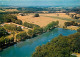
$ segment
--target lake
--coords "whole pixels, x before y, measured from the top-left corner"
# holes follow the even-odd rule
[[[68,35],[76,33],[78,31],[73,30],[69,30],[60,28],[56,28],[52,30],[52,31],[44,33],[44,34],[38,36],[31,39],[28,39],[25,41],[20,42],[12,46],[5,49],[1,52],[0,51],[0,56],[3,57],[31,57],[32,53],[34,52],[36,47],[40,45],[46,44],[46,43],[51,41],[52,39],[60,35],[61,34],[65,36],[69,36]]]

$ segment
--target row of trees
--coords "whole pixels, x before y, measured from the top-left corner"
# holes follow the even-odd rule
[[[34,24],[32,24],[25,22],[25,24],[28,27],[33,29],[29,29],[27,33],[24,32],[24,33],[20,33],[16,37],[18,41],[25,40],[26,38],[31,38],[34,37],[43,33],[43,32],[46,32],[54,28],[55,26],[58,26],[58,24],[59,22],[57,21],[55,22],[54,21],[52,22],[45,27],[44,28],[41,28],[40,26]],[[28,26],[27,25],[28,25]],[[31,25],[31,26],[30,26]],[[30,27],[29,26],[30,26]]]
[[[44,28],[44,32],[46,32],[56,27],[57,25],[58,27],[59,21],[55,21],[57,22],[53,21],[50,23],[45,27]]]
[[[76,24],[75,21],[70,21],[72,22],[66,22],[64,23],[66,27],[69,26],[73,25],[74,26],[79,26],[77,22]]]
[[[39,27],[41,27],[35,24],[33,24],[26,22],[23,23],[24,26],[30,28]]]
[[[33,30],[28,30],[28,34],[30,37],[34,37],[43,33],[43,29],[39,27],[34,27]]]
[[[50,42],[49,42],[45,45],[39,46],[37,47],[35,52],[33,53],[32,57],[75,57],[77,56],[73,56],[72,53],[80,53],[80,33],[75,33],[75,34],[67,36],[63,36],[61,35],[55,38]]]
[[[16,35],[16,37],[17,41],[20,41],[31,38],[27,35],[27,33],[26,32],[22,32]]]
[[[53,21],[45,27],[43,28],[38,27],[40,26],[34,26],[33,29],[28,31],[28,35],[31,37],[32,37],[42,34],[43,32],[47,32],[51,30],[52,29],[54,29],[57,25],[58,27],[59,22],[57,21],[55,22]]]

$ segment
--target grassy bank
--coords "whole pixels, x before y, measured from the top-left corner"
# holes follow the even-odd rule
[[[76,33],[68,36],[59,35],[58,37],[57,37],[51,40],[51,42],[49,42],[45,45],[39,46],[37,47],[35,52],[33,53],[32,57],[77,57],[71,54],[76,53],[80,53],[80,45],[79,47],[80,43],[80,33]]]
[[[26,40],[26,39],[31,39],[33,37],[37,36],[45,32],[47,32],[55,28],[55,26],[58,26],[58,24],[59,22],[58,21],[55,22],[54,21],[52,22],[45,27],[44,28],[41,28],[40,26],[34,24],[26,23],[25,26],[31,28],[31,29],[28,29],[27,33],[25,30],[24,31],[21,28],[18,29],[18,27],[15,25],[14,26],[11,26],[12,24],[4,25],[5,30],[9,31],[9,32],[11,32],[11,34],[7,36],[4,37],[3,36],[0,38],[0,43],[1,45],[0,45],[0,50],[4,49],[5,48],[9,47],[10,46],[18,42]],[[19,31],[17,31],[17,28]],[[29,25],[27,26],[27,25]],[[20,30],[19,29],[20,29]]]

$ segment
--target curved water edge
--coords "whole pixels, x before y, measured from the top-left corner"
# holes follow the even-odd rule
[[[3,57],[16,57],[14,56],[19,57],[31,57],[32,53],[34,52],[36,47],[40,45],[46,44],[47,42],[51,42],[49,41],[61,34],[65,36],[69,36],[68,35],[76,33],[78,31],[65,29],[60,28],[56,28],[52,30],[52,31],[44,33],[44,34],[38,36],[31,39],[26,39],[28,40],[24,41],[18,43],[13,46],[9,47],[5,49],[1,52],[0,51],[0,56]]]

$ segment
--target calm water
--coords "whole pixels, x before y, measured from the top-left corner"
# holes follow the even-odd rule
[[[58,28],[57,28],[53,30],[49,32],[48,32],[36,37],[31,39],[26,39],[28,40],[15,44],[15,45],[5,49],[1,52],[0,51],[0,56],[3,57],[31,57],[32,53],[36,50],[35,49],[37,46],[45,44],[55,37],[56,37],[61,34],[65,36],[75,33],[77,32],[74,30],[69,30]]]

